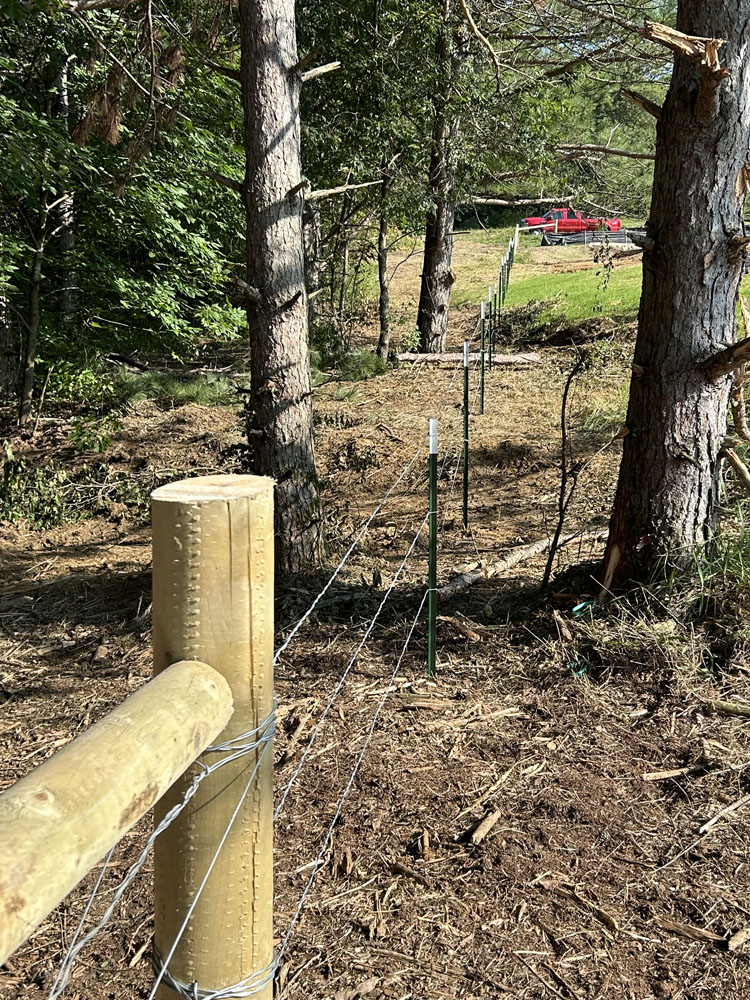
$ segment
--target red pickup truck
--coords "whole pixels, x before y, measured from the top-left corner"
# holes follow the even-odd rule
[[[622,224],[619,218],[613,219],[585,217],[581,212],[568,208],[553,208],[542,217],[529,217],[521,220],[521,225],[540,231],[564,233],[573,233],[603,229],[613,232],[620,231]]]

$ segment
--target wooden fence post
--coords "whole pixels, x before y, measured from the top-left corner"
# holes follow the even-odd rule
[[[212,663],[227,679],[234,698],[234,715],[217,742],[243,744],[242,736],[260,728],[273,714],[273,480],[254,476],[211,476],[165,485],[152,494],[153,536],[153,619],[154,669],[157,674],[176,659],[200,658]],[[262,987],[252,996],[271,1000],[273,989],[272,865],[273,749],[270,741],[226,764],[202,782],[190,804],[155,842],[155,965],[158,974],[168,958],[168,968],[157,994],[158,1000],[175,1000],[175,984],[214,992],[248,980]],[[190,776],[190,771],[157,806],[156,821],[179,799]],[[227,828],[228,834],[177,946],[173,947]],[[255,778],[232,824],[231,819],[255,770]],[[206,754],[205,763],[214,763],[231,750]]]
[[[114,710],[0,795],[0,966],[120,838],[141,819],[206,746],[214,740],[232,715],[231,691],[225,680],[205,662],[179,663],[135,692]]]

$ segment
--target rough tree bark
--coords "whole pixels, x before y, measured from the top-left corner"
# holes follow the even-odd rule
[[[428,353],[444,351],[447,328],[450,296],[454,278],[451,268],[453,241],[453,227],[455,212],[454,181],[450,160],[451,144],[455,131],[455,124],[450,113],[451,96],[457,64],[457,53],[451,24],[452,0],[443,0],[443,24],[436,45],[436,65],[439,81],[434,100],[434,114],[429,185],[434,208],[427,214],[424,253],[417,323],[420,334],[420,351]]]
[[[697,546],[711,541],[717,512],[720,454],[724,439],[731,375],[712,372],[709,357],[735,337],[735,309],[742,270],[742,220],[750,173],[750,0],[680,0],[676,33],[668,28],[668,46],[676,51],[673,79],[657,127],[657,145],[652,205],[648,231],[655,244],[644,256],[642,297],[622,461],[601,578],[606,589],[650,576],[665,563],[686,563]],[[718,59],[716,38],[726,40]]]
[[[240,0],[241,82],[244,117],[246,171],[243,188],[247,222],[247,308],[251,350],[251,393],[246,422],[254,472],[276,478],[276,538],[277,568],[283,574],[319,563],[321,543],[321,513],[314,452],[302,219],[304,189],[300,165],[299,75],[296,70],[297,58],[294,0]]]

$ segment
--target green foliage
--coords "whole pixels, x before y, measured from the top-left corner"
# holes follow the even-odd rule
[[[410,331],[402,336],[401,341],[401,348],[403,352],[416,352],[420,346],[421,336],[419,329],[415,327]]]
[[[177,406],[189,403],[195,403],[205,406],[230,406],[237,403],[238,397],[234,384],[230,380],[220,376],[197,376],[190,378],[181,378],[164,372],[133,373],[123,370],[118,376],[115,383],[115,391],[121,403],[134,403],[150,400],[166,406]]]
[[[52,406],[81,405],[100,411],[108,409],[115,405],[119,398],[116,383],[116,377],[111,368],[107,371],[99,364],[80,367],[69,361],[62,361],[55,364],[50,374],[46,399]]]
[[[73,420],[68,437],[78,452],[92,451],[96,453],[103,453],[112,444],[112,436],[122,428],[122,423],[113,414],[101,419],[96,417],[78,417]]]
[[[67,473],[61,468],[50,464],[42,466],[36,465],[29,468],[25,460],[16,458],[7,442],[3,442],[3,467],[0,485],[0,521],[18,522],[25,521],[39,530],[59,525],[65,518],[64,488],[68,481]]]
[[[349,382],[366,380],[384,374],[388,370],[386,362],[375,353],[365,348],[358,348],[343,356],[339,363],[339,369],[342,380]]]
[[[114,508],[124,507],[131,516],[147,517],[150,492],[159,482],[151,472],[136,477],[114,472],[104,462],[93,466],[85,465],[75,473],[52,461],[42,465],[29,465],[25,459],[16,458],[8,444],[4,442],[2,447],[3,463],[0,481],[0,522],[25,523],[35,530],[45,530],[66,523],[81,521],[96,514],[107,514]]]

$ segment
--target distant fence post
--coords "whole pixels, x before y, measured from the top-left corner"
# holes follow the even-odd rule
[[[162,978],[157,1000],[175,1000],[175,991],[227,991],[226,996],[252,996],[271,1000],[273,989],[272,854],[273,789],[273,754],[271,742],[273,707],[273,480],[252,476],[209,476],[165,485],[152,494],[153,534],[153,622],[154,670],[157,674],[175,660],[199,658],[211,663],[224,675],[233,693],[235,710],[231,721],[203,759],[210,765],[235,753],[236,757],[201,782],[195,797],[155,842],[155,907],[154,964]],[[191,777],[192,768],[159,803],[155,817],[157,823],[182,797]],[[212,863],[211,872],[188,919],[188,913]]]

